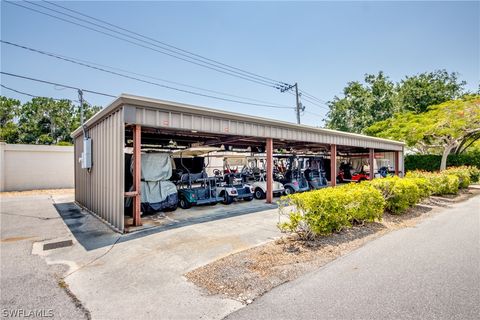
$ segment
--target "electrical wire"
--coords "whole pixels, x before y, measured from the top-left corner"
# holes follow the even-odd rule
[[[171,57],[195,64],[209,69],[263,85],[277,89],[281,89],[289,86],[287,83],[263,76],[214,60],[168,44],[108,22],[46,0],[41,0],[51,5],[87,18],[113,27],[127,32],[148,40],[161,44],[162,46],[138,38],[98,24],[30,1],[24,1],[31,5],[34,5],[45,9],[103,29],[142,42],[138,43],[79,23],[67,19],[15,3],[8,1],[5,2],[69,23],[136,45],[148,49],[167,55]],[[314,96],[303,90],[298,90],[305,95],[304,99],[316,106],[321,107],[319,103],[325,104],[325,101]],[[233,96],[233,95],[216,92],[212,90],[197,88],[205,91],[214,92],[218,94]],[[141,44],[145,43],[170,52],[166,52]],[[195,87],[177,83],[184,86],[196,88]],[[188,58],[186,59],[175,55],[180,55]],[[248,100],[254,101],[255,99],[248,98]],[[162,79],[159,81],[170,82]],[[189,60],[194,59],[195,61]]]
[[[288,85],[287,83],[244,70],[218,61],[180,48],[139,33],[122,27],[108,22],[104,20],[97,18],[91,16],[75,10],[66,7],[50,1],[42,0],[42,1],[76,14],[110,26],[141,37],[155,42],[173,49],[172,52],[178,51],[197,57],[234,70],[260,78],[270,81],[273,83],[279,83],[284,85]]]
[[[66,58],[29,47],[23,46],[6,41],[0,39],[0,42],[34,52],[52,57],[61,60],[96,70],[133,80],[172,90],[190,94],[214,99],[235,103],[257,106],[272,108],[285,109],[292,109],[292,107],[279,106],[275,105],[263,104],[247,102],[243,101],[224,98],[201,93],[165,85],[155,82],[147,80],[121,73],[94,66],[89,64],[77,61],[73,59]]]
[[[9,90],[13,92],[34,98],[39,98],[43,96],[41,96],[35,95],[18,90],[4,85],[2,84],[0,84],[1,87],[5,89]],[[59,99],[61,98],[50,98],[56,101],[67,100],[71,100],[66,98]],[[76,100],[72,100],[70,101],[74,101]]]
[[[301,99],[301,100],[306,101],[315,106],[319,108],[326,109],[324,110],[329,110],[328,106],[322,105],[314,101],[309,98],[305,97],[302,94]]]
[[[5,2],[26,9],[66,22],[72,24],[88,29],[92,31],[106,35],[110,37],[130,43],[168,56],[194,64],[199,66],[242,79],[262,85],[278,89],[282,85],[268,82],[265,80],[258,79],[237,73],[230,72],[224,68],[208,66],[206,62],[201,63],[177,56],[177,55],[153,48],[150,46],[161,47],[152,43],[129,35],[97,24],[59,11],[57,10],[46,7],[34,2],[24,1],[29,4],[41,7],[45,9],[71,17],[74,19],[99,27],[135,40],[140,42],[140,43],[100,30],[96,29],[92,27],[45,12],[13,2],[5,0]],[[147,43],[149,45],[144,45],[143,43]]]
[[[56,86],[58,86],[70,89],[79,90],[90,93],[109,97],[116,98],[116,96],[91,90],[78,88],[79,87],[74,87],[69,85],[61,84],[49,81],[34,78],[20,75],[6,72],[0,70],[0,74],[23,79],[38,82]]]
[[[164,82],[178,85],[199,90],[218,94],[257,102],[268,104],[275,104],[270,102],[253,98],[235,95],[214,90],[207,89],[164,79],[148,75],[127,70],[102,64],[96,63],[91,61],[75,58],[60,54],[37,49],[35,49],[18,44],[3,40],[0,40],[0,42],[9,45],[19,48],[31,51],[38,53],[42,52],[43,53],[68,59],[83,62],[89,64],[106,68],[113,70],[117,70],[125,73],[134,75],[146,78],[160,81]],[[292,108],[287,106],[286,106],[282,105],[287,108]]]
[[[307,92],[303,90],[300,90],[300,91],[303,95],[308,97],[319,102],[323,104],[325,104],[328,102],[324,100],[316,97],[314,95],[310,94]]]

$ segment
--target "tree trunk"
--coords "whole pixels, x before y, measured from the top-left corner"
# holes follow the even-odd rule
[[[451,151],[457,144],[451,144],[446,146],[443,152],[441,160],[440,171],[444,170],[446,169],[447,159],[447,158]]]

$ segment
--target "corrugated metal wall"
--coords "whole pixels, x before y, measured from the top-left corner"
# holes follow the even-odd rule
[[[143,126],[174,129],[193,130],[211,133],[271,138],[276,139],[294,140],[296,141],[359,147],[401,151],[403,145],[375,139],[371,137],[356,135],[344,135],[340,132],[325,131],[321,131],[306,127],[302,128],[291,128],[280,125],[268,125],[251,121],[244,121],[205,115],[201,115],[184,112],[173,112],[166,110],[156,109],[140,106],[127,106],[126,108],[135,108],[135,123]]]
[[[124,129],[123,110],[120,108],[97,123],[93,127],[88,129],[88,134],[92,141],[92,167],[89,173],[86,169],[81,169],[81,165],[78,160],[81,155],[83,147],[83,136],[81,135],[75,138],[75,199],[78,203],[94,213],[120,231],[124,230]]]

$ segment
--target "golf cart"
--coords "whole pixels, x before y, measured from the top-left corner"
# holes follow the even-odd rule
[[[209,153],[209,152],[217,150],[216,148],[189,148],[191,149],[181,150],[175,153],[174,157],[179,160],[175,161],[180,164],[180,168],[176,169],[176,182],[178,190],[178,196],[179,206],[183,209],[187,209],[195,205],[209,204],[213,205],[224,200],[217,192],[217,180],[214,176],[209,178],[205,170],[205,160],[209,157],[204,157],[204,162],[201,171],[194,174],[184,163],[184,159],[204,156]]]
[[[257,199],[265,199],[267,190],[266,173],[266,164],[265,159],[256,157],[247,157],[247,166],[244,167],[250,176],[253,177],[253,181],[249,183],[254,187],[254,197]],[[284,194],[285,190],[284,186],[278,181],[273,181],[272,188],[272,192],[274,196],[280,196]]]
[[[288,156],[278,156],[277,163],[277,170],[279,174],[275,175],[275,177],[280,178],[279,182],[282,183],[285,189],[285,194],[287,195],[292,194],[298,192],[304,192],[310,190],[309,184],[302,171],[301,168],[298,157],[294,155]]]
[[[172,174],[172,166],[170,154],[166,152],[154,152],[150,153],[141,153],[141,213],[155,213],[161,211],[174,211],[177,207],[178,199],[177,190],[174,184],[169,180]],[[132,174],[135,159],[131,156],[130,167],[130,171]],[[132,203],[132,198],[128,198],[126,202],[126,207],[131,207]],[[133,184],[130,190],[133,190]]]
[[[311,157],[302,157],[299,159],[306,160],[302,163],[305,165],[304,175],[306,179],[311,190],[314,190],[322,188],[327,187],[327,183],[326,174],[324,167],[323,158],[321,157],[309,156]]]
[[[223,164],[223,176],[219,169],[214,169],[214,173],[218,180],[217,189],[220,196],[223,196],[223,204],[231,204],[236,199],[241,199],[247,201],[253,200],[254,194],[254,190],[253,186],[247,183],[248,175],[246,171],[239,171],[238,167],[242,165],[242,169],[245,168],[245,163],[244,156],[240,157],[234,157],[230,156],[228,157],[224,157]],[[231,167],[231,165],[236,165],[236,167]]]

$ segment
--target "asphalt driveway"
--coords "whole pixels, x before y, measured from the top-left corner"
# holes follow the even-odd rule
[[[390,319],[479,319],[480,315],[480,195],[465,202],[456,204],[413,228],[406,228],[386,235],[312,273],[278,287],[263,296],[250,305],[230,315],[226,319]]]

